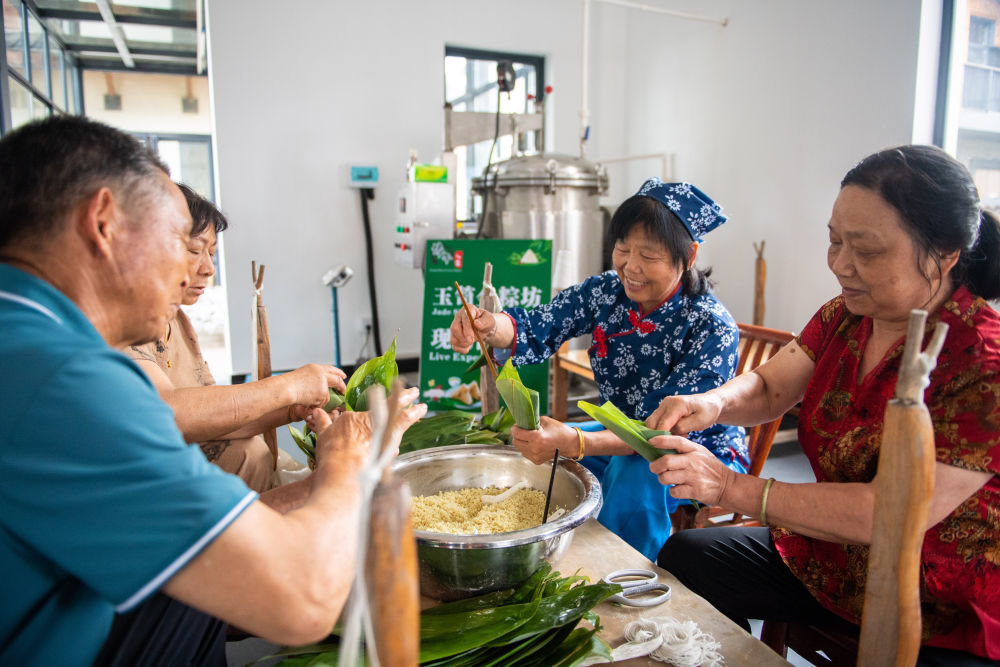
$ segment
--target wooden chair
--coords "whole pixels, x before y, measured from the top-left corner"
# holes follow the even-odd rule
[[[553,391],[551,415],[555,419],[565,422],[567,415],[568,391],[570,373],[594,381],[594,376],[586,350],[570,350],[568,341],[562,345],[557,353],[553,358]]]
[[[877,485],[863,614],[860,632],[845,622],[833,628],[800,623],[765,621],[760,639],[784,658],[790,648],[814,665],[874,667],[888,665],[908,667],[916,663],[920,647],[921,619],[919,594],[921,549],[934,485],[934,436],[929,414],[923,403],[923,392],[927,378],[943,342],[947,326],[939,322],[925,353],[920,348],[927,312],[912,310],[895,395],[886,408],[883,427],[883,439],[876,476]]]
[[[737,375],[753,370],[775,355],[782,347],[794,338],[794,333],[748,324],[738,323],[739,334]],[[704,506],[696,511],[691,505],[683,504],[671,516],[674,531],[714,526],[760,526],[757,519],[733,513],[718,506]],[[747,435],[747,443],[750,460],[749,474],[758,476],[766,460],[783,417],[751,427]]]

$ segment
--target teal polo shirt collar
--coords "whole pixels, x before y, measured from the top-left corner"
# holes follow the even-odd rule
[[[63,326],[67,327],[76,332],[103,340],[98,331],[75,303],[48,282],[28,272],[5,263],[0,264],[0,303],[6,302],[35,310]]]

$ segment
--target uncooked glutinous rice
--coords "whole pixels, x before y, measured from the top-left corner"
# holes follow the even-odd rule
[[[432,496],[417,496],[413,497],[412,516],[414,529],[457,535],[495,534],[531,528],[541,524],[545,501],[545,493],[534,489],[521,489],[505,500],[495,504],[484,504],[481,499],[483,495],[497,495],[507,490],[494,487],[482,488],[469,488],[451,491],[444,491]],[[550,515],[558,508],[550,506]]]

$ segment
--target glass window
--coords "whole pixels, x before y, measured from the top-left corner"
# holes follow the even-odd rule
[[[48,84],[46,72],[45,35],[40,22],[29,13],[28,18],[29,56],[30,61],[29,74],[30,81],[41,91],[48,93]]]
[[[8,83],[10,91],[11,116],[12,128],[16,128],[31,120],[33,111],[32,106],[33,96],[28,89],[11,76],[8,76]]]
[[[32,101],[31,117],[33,119],[38,119],[45,118],[51,115],[51,106],[36,96],[32,95]]]
[[[534,111],[533,98],[537,95],[538,69],[543,63],[543,58],[510,54],[490,54],[477,57],[477,53],[456,49],[459,53],[445,53],[445,87],[446,99],[455,111],[475,111],[496,113],[498,109],[502,113],[530,113]],[[513,136],[499,137],[494,147],[492,139],[454,149],[458,165],[456,178],[457,210],[459,217],[476,218],[479,201],[469,196],[469,185],[473,177],[481,176],[487,165],[512,157],[515,149]],[[498,95],[497,66],[500,59],[513,62],[515,76],[514,89],[508,93]],[[529,133],[526,146],[520,148],[529,154],[541,149],[534,145],[534,137]]]
[[[66,89],[68,97],[66,110],[72,114],[82,114],[82,109],[80,103],[80,97],[77,93],[77,79],[79,71],[72,58],[66,57],[64,60],[66,75]]]
[[[988,51],[994,44],[995,21],[983,17],[975,16],[970,17],[968,63],[984,65],[987,64],[987,57]]]
[[[24,53],[25,42],[23,32],[22,16],[23,8],[19,0],[2,0],[7,62],[9,69],[27,77]]]
[[[50,37],[49,42],[50,48],[49,67],[51,83],[51,98],[54,105],[61,109],[66,109],[66,88],[64,64],[64,53],[62,48],[55,40]]]

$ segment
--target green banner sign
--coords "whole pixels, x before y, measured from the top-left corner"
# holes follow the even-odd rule
[[[466,371],[480,356],[477,344],[466,355],[452,350],[450,343],[450,327],[455,314],[463,308],[455,286],[457,280],[469,305],[478,305],[486,261],[493,264],[492,283],[504,307],[519,306],[529,308],[548,302],[551,292],[552,240],[535,240],[451,239],[453,240],[427,240],[424,279],[424,300],[420,371],[421,400],[433,411],[448,410],[481,411],[479,370]],[[538,391],[542,413],[547,413],[548,363],[520,366],[518,372],[525,385]]]

